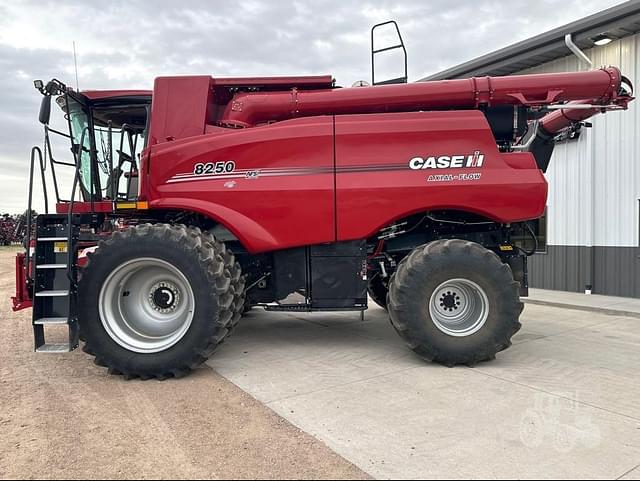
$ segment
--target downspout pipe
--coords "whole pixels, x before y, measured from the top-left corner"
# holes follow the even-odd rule
[[[572,38],[572,34],[565,34],[565,44],[577,58],[586,64],[589,68],[593,68],[593,63],[585,53],[574,43]]]
[[[548,147],[553,145],[553,140],[549,134],[561,130],[564,125],[569,124],[573,121],[579,121],[580,118],[587,118],[597,113],[596,109],[589,111],[582,111],[580,117],[575,119],[571,116],[566,114],[564,110],[561,110],[548,115],[545,122],[547,129],[543,124],[542,129],[543,133],[548,133],[544,143]],[[572,34],[565,34],[565,43],[567,47],[578,59],[590,68],[593,68],[593,63],[589,58],[573,41]],[[585,294],[591,294],[593,279],[593,248],[592,245],[589,249],[587,272],[587,278],[585,288]],[[548,159],[543,169],[545,172],[548,165]],[[549,151],[553,152],[553,146]],[[593,185],[590,187],[593,189]]]

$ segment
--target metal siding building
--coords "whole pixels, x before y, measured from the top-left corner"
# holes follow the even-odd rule
[[[548,204],[548,253],[536,255],[531,261],[531,286],[560,290],[581,291],[592,284],[594,293],[640,297],[640,116],[636,100],[626,112],[612,112],[592,118],[593,129],[583,129],[580,139],[557,144],[547,175],[550,188]],[[638,73],[640,62],[640,35],[636,34],[613,42],[605,46],[592,48],[585,52],[595,65],[617,65],[635,84],[640,77]],[[538,73],[582,70],[586,68],[575,56],[571,55],[521,72]]]
[[[530,283],[532,287],[581,292],[591,285],[593,293],[640,298],[640,113],[637,99],[625,112],[611,112],[591,118],[593,129],[582,129],[580,138],[559,143],[556,147],[547,175],[550,186],[547,215],[547,252],[537,254],[530,259]],[[590,26],[596,19],[605,20],[595,28],[605,32],[607,27],[618,28],[617,39],[605,46],[595,46],[583,35],[577,43],[596,66],[616,65],[636,85],[640,80],[640,35],[627,29],[619,30],[619,20],[615,15],[626,8],[623,21],[637,20],[628,10],[631,6],[636,15],[640,13],[640,2],[628,2],[622,5],[503,50],[505,55],[496,55],[500,51],[433,76],[428,79],[465,77],[471,75],[496,75],[496,69],[508,70],[500,73],[546,73],[590,69],[566,48],[558,50],[557,40],[585,25]],[[547,56],[565,55],[543,63],[545,51],[534,48],[531,56],[523,58],[518,45],[542,43],[545,35],[557,38]],[[510,54],[515,60],[509,62]]]

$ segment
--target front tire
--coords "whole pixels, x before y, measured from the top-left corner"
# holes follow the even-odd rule
[[[229,270],[236,262],[212,237],[204,234],[199,229],[162,224],[154,225],[146,224],[115,233],[90,255],[79,285],[78,308],[81,331],[86,340],[85,351],[96,357],[96,364],[109,368],[110,373],[123,375],[128,378],[159,379],[184,376],[207,360],[228,335],[234,322],[236,294],[234,283],[238,288],[238,274]]]
[[[449,366],[463,364],[472,366],[480,362],[494,359],[496,354],[510,346],[512,336],[522,327],[518,320],[524,306],[519,299],[519,283],[514,280],[510,267],[502,262],[496,254],[476,243],[460,240],[439,240],[417,248],[399,264],[398,268],[391,280],[388,301],[388,308],[393,326],[409,347],[426,360],[433,361]]]

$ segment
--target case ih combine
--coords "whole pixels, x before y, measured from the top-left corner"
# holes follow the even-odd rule
[[[56,196],[56,212],[39,215],[34,230],[27,219],[29,252],[17,255],[15,310],[32,306],[36,351],[69,352],[85,341],[84,349],[113,373],[142,379],[180,377],[204,362],[233,330],[245,310],[257,305],[272,311],[362,311],[367,309],[367,294],[388,310],[393,326],[411,349],[424,358],[450,366],[490,360],[507,347],[520,326],[521,299],[527,290],[527,252],[515,244],[514,235],[543,214],[547,198],[546,170],[557,134],[601,111],[626,108],[632,97],[631,85],[615,67],[586,72],[471,79],[336,89],[332,77],[250,78],[172,77],[156,78],[153,91],[73,91],[57,80],[35,84],[44,96],[40,116],[45,132],[45,153],[35,146],[31,160],[31,181],[49,165]],[[74,161],[66,163],[52,157],[50,138],[52,132],[69,138]],[[62,165],[75,169],[74,183],[66,200],[61,197],[56,175]],[[54,131],[49,124],[52,97],[65,113],[69,133]],[[45,328],[56,323],[69,326],[68,343],[46,343]]]

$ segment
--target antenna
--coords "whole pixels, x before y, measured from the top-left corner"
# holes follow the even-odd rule
[[[79,85],[78,74],[77,57],[76,50],[75,41],[73,41],[73,52],[75,69],[76,85],[76,91],[80,92],[79,91]]]

